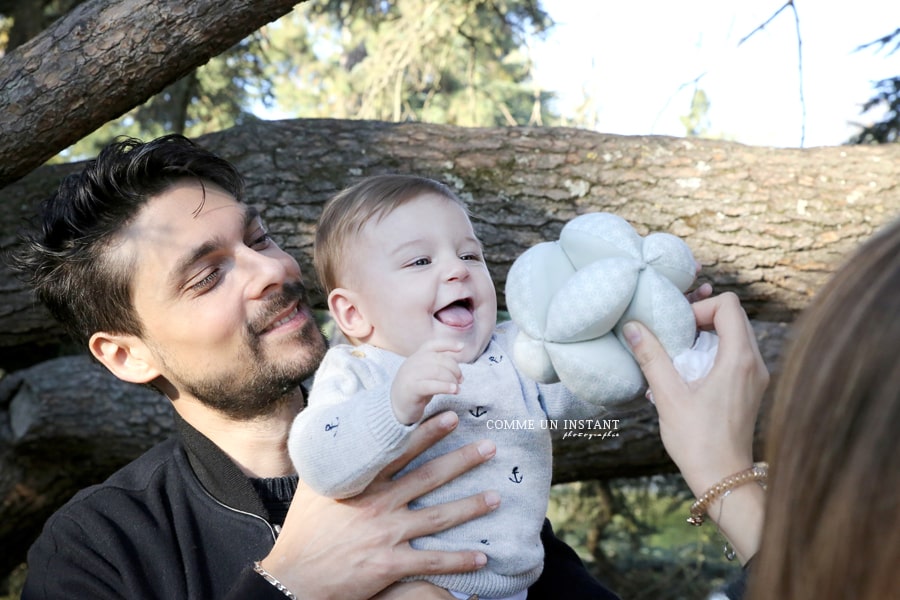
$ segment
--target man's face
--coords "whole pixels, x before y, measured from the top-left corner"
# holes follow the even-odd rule
[[[122,235],[122,252],[130,253],[136,271],[132,283],[132,299],[144,331],[143,339],[150,350],[158,370],[180,397],[191,397],[235,419],[247,419],[268,414],[282,399],[296,393],[297,386],[315,371],[325,351],[325,343],[307,305],[298,263],[271,240],[256,213],[216,186],[206,184],[205,192],[198,181],[184,180],[151,200]]]

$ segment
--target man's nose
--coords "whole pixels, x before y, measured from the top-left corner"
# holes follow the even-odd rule
[[[262,253],[249,248],[242,252],[241,261],[244,270],[249,281],[248,290],[250,297],[255,298],[264,296],[274,289],[280,289],[288,279],[288,259],[293,260],[287,255],[282,256],[280,252],[274,254]]]

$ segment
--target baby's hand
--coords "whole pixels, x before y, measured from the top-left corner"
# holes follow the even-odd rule
[[[462,381],[462,374],[455,353],[463,349],[463,343],[443,340],[429,341],[407,358],[400,367],[391,388],[391,399],[393,411],[398,421],[407,425],[418,422],[422,417],[425,408],[435,394],[456,394]]]

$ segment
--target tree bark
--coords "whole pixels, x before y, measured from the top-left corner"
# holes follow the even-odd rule
[[[725,142],[654,137],[622,137],[564,128],[467,129],[448,126],[357,121],[299,120],[254,123],[202,138],[200,143],[232,160],[247,177],[247,202],[258,206],[283,246],[295,255],[309,276],[314,224],[327,197],[363,176],[383,172],[410,172],[438,178],[450,184],[469,204],[501,296],[511,260],[533,244],[557,237],[562,225],[577,214],[593,211],[612,211],[631,221],[641,233],[662,229],[684,237],[704,266],[701,276],[721,291],[731,289],[743,297],[768,365],[776,372],[789,323],[846,254],[899,212],[893,171],[900,154],[900,145],[791,150],[751,147]],[[66,357],[6,376],[0,390],[0,513],[0,543],[22,554],[48,513],[80,486],[99,480],[166,433],[169,403],[147,391],[119,382],[97,366],[87,367],[84,357]],[[663,472],[673,468],[660,443],[654,410],[646,404],[637,412],[609,417],[620,419],[615,436],[593,439],[566,437],[563,425],[555,433],[554,481],[559,482]],[[7,371],[57,355],[65,339],[7,270],[0,272],[0,346]],[[1,192],[0,242],[11,247],[20,218],[34,211],[34,202],[49,194],[62,176],[82,165],[43,167]]]
[[[24,560],[24,555],[48,516],[79,489],[98,482],[163,438],[172,429],[172,407],[169,401],[147,388],[127,384],[115,378],[104,367],[82,355],[55,359],[5,377],[0,383],[0,531],[0,578]]]
[[[293,0],[238,0],[178,2],[174,1],[150,2],[143,0],[94,0],[79,5],[39,35],[10,52],[0,63],[0,132],[0,187],[22,176],[106,122],[119,116],[269,22],[289,12],[297,2]]]
[[[285,249],[296,255],[308,277],[313,273],[310,254],[315,222],[327,197],[365,175],[387,171],[417,173],[447,181],[469,203],[503,307],[506,272],[516,256],[535,243],[556,238],[563,224],[580,213],[607,210],[628,219],[642,234],[654,230],[668,231],[685,238],[703,267],[700,279],[711,281],[718,291],[732,290],[740,295],[750,316],[765,321],[790,321],[848,252],[900,212],[895,171],[900,155],[899,145],[831,147],[802,150],[753,147],[725,142],[659,137],[624,137],[566,128],[463,128],[436,125],[332,120],[296,120],[253,123],[202,138],[201,143],[235,162],[247,177],[247,201],[258,206]],[[32,351],[39,360],[53,354],[63,342],[60,331],[4,266],[0,270],[0,364],[20,367]],[[81,167],[77,165],[43,167],[0,192],[5,217],[0,217],[0,244],[11,246],[22,218],[34,212],[34,202],[50,194],[63,174]]]

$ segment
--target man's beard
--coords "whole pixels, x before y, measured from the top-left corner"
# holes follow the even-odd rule
[[[212,378],[195,377],[192,381],[181,380],[179,385],[205,405],[234,420],[245,421],[272,414],[279,407],[295,398],[301,384],[315,373],[324,355],[327,345],[315,321],[311,318],[295,335],[295,339],[306,351],[302,359],[292,363],[275,360],[267,356],[261,346],[261,331],[270,323],[272,318],[292,305],[307,306],[306,291],[301,282],[285,284],[279,294],[271,299],[265,310],[245,326],[244,334],[246,351],[237,359],[236,365],[247,367],[225,370]]]

